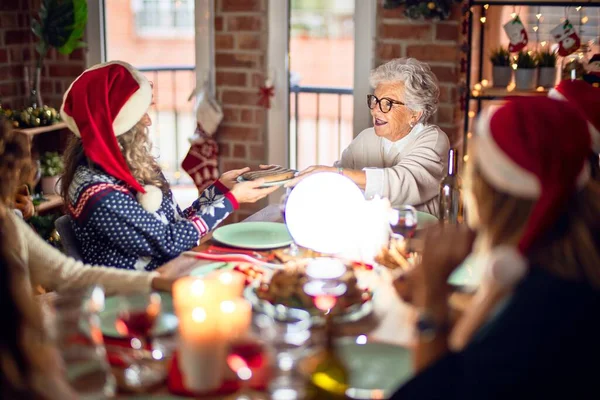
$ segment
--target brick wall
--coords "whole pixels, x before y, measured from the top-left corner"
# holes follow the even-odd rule
[[[267,43],[268,35],[267,0],[217,0],[215,18],[215,55],[217,96],[224,109],[224,118],[217,134],[221,155],[221,170],[225,171],[246,166],[255,167],[259,164],[266,162],[267,137],[266,110],[257,105],[259,88],[264,82],[266,71]],[[240,211],[234,214],[235,220],[240,220],[266,205],[264,201],[251,205],[244,205]]]
[[[444,21],[413,21],[403,15],[403,8],[389,9],[383,9],[383,1],[379,0],[377,12],[377,29],[375,62],[377,66],[396,57],[413,57],[429,64],[440,82],[440,103],[438,111],[431,121],[447,133],[452,143],[459,140],[460,113],[458,89],[460,76],[459,62],[460,58],[459,44],[461,13],[459,4],[454,5],[452,13],[449,19]]]
[[[35,65],[35,38],[31,31],[31,16],[36,15],[39,7],[39,0],[1,0],[0,5],[0,104],[6,105],[17,108],[25,105],[27,98],[24,77],[24,65]],[[41,81],[41,89],[42,99],[45,104],[58,108],[62,100],[62,95],[74,78],[80,74],[85,68],[86,63],[84,50],[80,49],[67,56],[58,54],[55,50],[51,50],[45,60]]]

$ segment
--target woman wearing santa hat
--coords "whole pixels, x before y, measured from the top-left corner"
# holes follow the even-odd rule
[[[590,156],[590,161],[592,168],[592,177],[597,180],[600,180],[600,161],[599,157],[600,151],[600,88],[592,85],[581,80],[563,80],[554,88],[549,91],[548,96],[555,99],[569,102],[582,113],[583,117],[587,120],[592,140],[592,153]]]
[[[146,77],[130,65],[119,60],[95,66],[87,70],[75,80],[65,94],[61,110],[61,117],[75,135],[65,153],[65,173],[62,179],[62,190],[84,262],[138,270],[152,270],[196,245],[201,237],[207,234],[237,208],[239,203],[254,202],[273,192],[277,188],[259,189],[264,182],[260,180],[238,184],[234,180],[246,170],[229,171],[204,191],[192,206],[182,212],[174,200],[168,184],[151,152],[147,130],[148,122],[147,111],[152,103],[152,88]]]
[[[597,369],[592,366],[600,355],[600,320],[595,313],[600,307],[600,185],[591,179],[588,159],[591,143],[588,125],[579,112],[568,103],[547,98],[511,99],[499,108],[489,109],[479,118],[472,156],[467,167],[466,186],[469,223],[477,232],[476,238],[466,227],[442,226],[426,234],[422,263],[412,275],[413,299],[417,309],[414,363],[417,375],[397,391],[393,399],[487,399],[554,398],[568,393],[567,398],[597,398]],[[458,322],[452,326],[449,316],[447,278],[472,249],[474,242],[484,270],[484,279],[472,302]]]

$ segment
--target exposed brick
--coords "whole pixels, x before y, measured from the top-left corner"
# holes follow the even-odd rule
[[[18,0],[2,0],[4,1],[0,1],[0,11],[15,11],[19,9],[20,8],[20,4]]]
[[[231,153],[230,151],[230,147],[228,143],[219,143],[219,152],[220,156],[225,157],[229,157]]]
[[[237,48],[244,50],[257,50],[261,48],[262,43],[260,34],[238,34],[236,36]]]
[[[63,94],[63,86],[61,81],[59,80],[58,79],[55,83],[54,87],[55,93],[61,94],[62,92]]]
[[[222,67],[245,68],[258,68],[261,64],[259,57],[253,54],[241,54],[221,53],[217,53],[215,59],[216,67],[218,68]]]
[[[233,153],[233,157],[238,158],[245,158],[246,156],[246,146],[241,144],[235,144],[234,146]]]
[[[28,43],[32,40],[32,34],[27,30],[6,30],[4,36],[4,41],[5,45],[19,44],[23,44]]]
[[[435,40],[453,41],[457,41],[459,38],[460,26],[455,24],[441,23],[442,22],[435,24],[436,34]]]
[[[458,58],[458,45],[440,45],[426,44],[424,45],[408,45],[406,51],[407,57],[413,57],[421,61],[444,61],[446,62],[451,61],[455,62]]]
[[[18,27],[18,18],[16,18],[16,14],[10,13],[4,13],[0,14],[0,26],[5,29],[9,29]]]
[[[266,124],[267,120],[267,113],[265,109],[263,108],[255,110],[255,123],[263,126]]]
[[[245,161],[237,160],[228,160],[226,159],[222,161],[222,170],[225,171],[229,171],[235,169],[240,169],[244,168],[248,166],[246,162]],[[237,213],[236,211],[236,215],[239,211],[239,209]]]
[[[219,32],[224,30],[223,23],[223,17],[215,17],[214,23],[215,29],[215,31]]]
[[[263,74],[260,74],[256,73],[252,75],[252,86],[257,88],[263,86],[265,83],[265,79]]]
[[[262,18],[259,16],[227,16],[227,31],[231,32],[242,31],[260,31],[262,28]]]
[[[23,70],[22,66],[18,65],[9,65],[5,66],[0,66],[0,80],[9,80],[17,78],[21,79],[23,75]]]
[[[84,61],[86,58],[86,49],[84,48],[80,48],[75,50],[68,56],[69,60]]]
[[[0,49],[0,63],[4,63],[8,62],[8,53],[6,49]]]
[[[15,81],[12,81],[8,82],[0,83],[0,100],[6,97],[11,96],[17,96],[19,91],[17,83]]]
[[[54,86],[52,82],[46,79],[41,79],[40,86],[40,91],[42,95],[47,94],[53,94],[54,92]]]
[[[222,94],[222,102],[225,104],[250,105],[254,106],[257,105],[259,98],[257,92],[253,91],[242,91],[228,90],[224,90]]]
[[[459,136],[459,130],[456,126],[448,127],[450,126],[446,126],[442,128],[441,128],[447,135],[449,139],[451,145],[455,145],[461,139]],[[462,151],[462,149],[459,150]]]
[[[218,50],[229,49],[233,49],[234,45],[234,39],[233,35],[229,34],[216,34],[215,37],[215,47],[218,52]]]
[[[450,103],[456,101],[457,97],[457,92],[456,87],[452,86],[442,85],[440,85],[440,95],[439,99],[440,103]]]
[[[261,145],[250,145],[249,148],[249,158],[255,162],[264,162],[266,153],[265,146]]]
[[[230,107],[224,106],[223,109],[224,116],[222,117],[224,118],[223,122],[226,123],[232,123],[239,122],[240,120],[240,110],[236,107]]]
[[[245,87],[247,83],[247,74],[242,72],[228,72],[218,71],[216,74],[216,82],[218,86],[236,86]]]
[[[423,40],[432,38],[432,26],[425,24],[416,24],[413,23],[409,24],[404,24],[400,25],[394,24],[382,24],[380,28],[380,37],[387,39],[394,39],[405,40],[410,39]]]
[[[377,46],[377,54],[378,58],[385,60],[389,60],[395,58],[402,57],[402,49],[400,44],[378,43]]]
[[[438,124],[452,123],[456,120],[454,118],[454,114],[455,110],[454,107],[448,106],[441,106],[438,108],[437,115],[437,120]]]
[[[378,0],[377,14],[382,18],[392,18],[405,19],[405,16],[403,14],[403,8],[399,7],[391,9],[387,9],[383,8],[383,4],[381,0]]]
[[[455,67],[437,66],[431,66],[431,70],[436,76],[440,82],[456,83],[458,80],[457,70]]]
[[[241,122],[246,123],[252,123],[254,120],[254,115],[253,110],[249,109],[242,109],[241,112]]]
[[[62,65],[49,65],[48,72],[50,77],[76,77],[83,72],[85,66],[81,65]]]
[[[220,0],[219,2],[220,6],[219,10],[229,12],[257,11],[261,11],[262,7],[261,0]]]
[[[37,54],[37,52],[33,51],[32,50],[28,48],[24,48],[23,50],[22,48],[22,56],[24,61],[29,61],[33,59],[33,54]]]
[[[219,132],[219,136],[222,141],[230,140],[243,141],[258,141],[261,137],[260,128],[251,127],[233,126],[226,125],[222,126]]]

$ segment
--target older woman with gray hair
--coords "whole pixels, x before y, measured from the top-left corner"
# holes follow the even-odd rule
[[[364,191],[367,199],[377,195],[390,199],[393,206],[407,204],[415,206],[417,209],[437,215],[439,182],[445,175],[449,141],[447,135],[436,126],[428,124],[428,120],[436,112],[439,94],[437,79],[428,65],[412,58],[398,58],[381,65],[371,72],[370,81],[375,93],[367,96],[367,104],[371,112],[374,127],[363,130],[344,151],[341,158],[334,167],[312,166],[303,171],[287,186],[292,186],[305,177],[314,173],[327,171],[340,173],[351,179]]]

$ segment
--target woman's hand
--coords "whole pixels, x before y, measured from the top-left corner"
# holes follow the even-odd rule
[[[292,180],[285,185],[286,188],[290,187],[294,187],[296,185],[302,180],[307,177],[313,174],[321,172],[338,172],[337,168],[333,167],[317,165],[318,166],[313,166],[309,167],[302,171]]]
[[[29,219],[35,214],[35,208],[32,200],[28,195],[20,194],[15,194],[15,208],[21,211],[21,212],[25,221]]]
[[[156,291],[167,292],[172,292],[172,287],[176,279],[177,278],[173,278],[162,276],[157,276],[152,279],[151,284],[151,289]]]
[[[440,302],[445,302],[448,294],[448,289],[447,281],[450,275],[464,260],[472,250],[475,234],[463,225],[442,224],[429,228],[425,234],[422,262],[412,272],[410,278],[415,305],[422,307],[429,307]]]
[[[237,184],[237,178],[241,175],[251,170],[248,166],[245,168],[228,171],[222,174],[220,178],[219,179],[220,182],[230,190],[232,189],[235,184]]]
[[[234,196],[238,203],[253,203],[263,198],[277,190],[280,187],[274,186],[267,188],[259,188],[267,182],[263,179],[258,179],[252,181],[244,182],[235,184],[231,190],[231,192]]]

